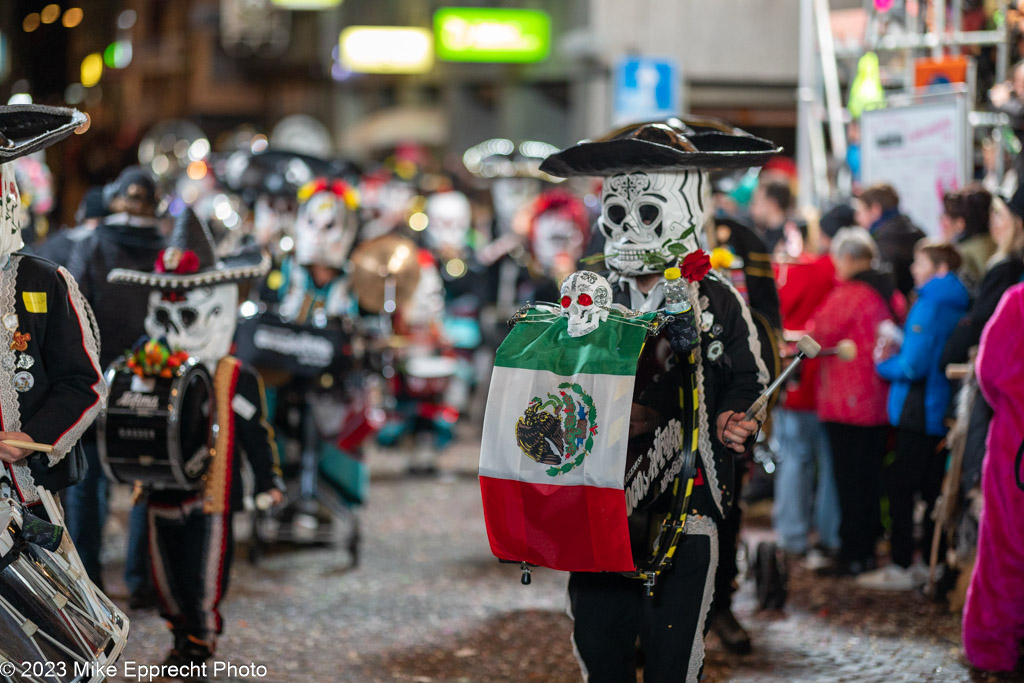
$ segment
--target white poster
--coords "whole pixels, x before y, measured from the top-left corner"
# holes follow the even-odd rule
[[[967,183],[966,112],[963,99],[959,97],[938,102],[865,111],[861,120],[862,168],[862,187],[878,182],[887,182],[896,189],[901,198],[900,207],[928,236],[939,237],[939,218],[943,210],[942,197],[946,191],[963,187]]]

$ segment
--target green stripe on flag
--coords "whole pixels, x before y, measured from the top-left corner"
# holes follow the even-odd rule
[[[530,310],[525,320],[518,322],[497,351],[495,361],[496,366],[546,371],[566,377],[582,374],[635,375],[638,359],[647,335],[646,323],[653,319],[654,313],[647,314],[629,323],[611,317],[600,324],[597,330],[578,338],[570,337],[567,331],[567,318],[559,317],[548,323],[550,315]]]

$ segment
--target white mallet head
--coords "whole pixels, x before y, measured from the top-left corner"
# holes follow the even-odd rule
[[[821,352],[821,346],[812,338],[808,335],[804,335],[797,343],[797,347],[798,351],[808,358],[815,358]]]
[[[857,356],[857,347],[855,341],[848,339],[844,339],[839,341],[836,347],[837,355],[840,361],[847,362],[854,360]]]

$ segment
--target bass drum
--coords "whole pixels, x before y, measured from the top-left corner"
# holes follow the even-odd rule
[[[698,410],[698,401],[695,358],[692,354],[685,357],[673,353],[663,327],[661,332],[648,339],[639,358],[631,410],[624,485],[631,547],[635,568],[628,576],[649,580],[668,567],[682,534],[696,470]]]
[[[196,490],[203,487],[203,476],[209,464],[217,433],[215,403],[212,380],[209,371],[195,359],[189,359],[170,377],[139,377],[121,362],[113,364],[106,372],[107,383],[110,388],[107,400],[97,420],[98,444],[101,463],[108,477],[115,482],[130,484],[139,481],[151,489]]]

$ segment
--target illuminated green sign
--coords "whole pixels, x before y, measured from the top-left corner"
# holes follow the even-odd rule
[[[505,62],[526,63],[543,61],[549,54],[551,38],[551,23],[549,14],[541,11],[513,9],[459,8],[443,8],[434,13],[434,24],[437,58],[448,61],[475,62]]]

